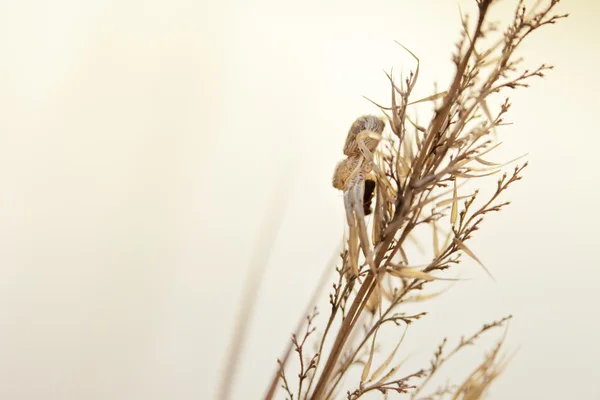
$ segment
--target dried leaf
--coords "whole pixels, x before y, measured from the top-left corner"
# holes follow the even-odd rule
[[[489,271],[477,257],[463,242],[458,239],[458,238],[454,237],[453,240],[456,245],[479,264],[491,278],[491,279],[495,281],[495,279],[491,273]]]
[[[430,203],[431,203],[452,192],[452,190],[451,189],[441,193],[438,195],[431,197],[429,197],[424,200],[416,205],[414,208],[417,209],[421,208]]]
[[[407,357],[398,364],[392,368],[390,370],[387,374],[377,381],[374,385],[379,385],[385,382],[386,381],[408,360],[408,357]]]
[[[472,195],[466,195],[464,196],[459,196],[455,198],[457,199],[451,198],[453,199],[447,199],[440,202],[435,205],[436,208],[443,207],[456,201],[466,199],[472,197]]]
[[[403,146],[405,157],[406,158],[411,161],[415,159],[412,146],[413,146],[413,144],[409,139],[409,138],[405,136],[405,142]]]
[[[375,314],[376,311],[378,307],[381,303],[382,294],[380,290],[380,285],[377,285],[374,290],[369,297],[365,306],[367,310],[373,314]]]
[[[451,213],[451,217],[450,221],[452,226],[455,226],[458,214],[458,199],[457,190],[456,179],[454,179],[453,186],[453,196]]]
[[[479,157],[475,157],[475,160],[480,163],[484,165],[492,166],[498,168],[500,168],[515,162],[527,156],[530,153],[526,153],[516,158],[504,163],[497,163],[491,162],[484,160]],[[476,169],[471,168],[474,170]]]
[[[417,79],[419,74],[420,66],[420,59],[411,51],[406,47],[399,42],[398,41],[394,41],[399,45],[411,55],[417,61],[417,65],[413,79],[413,82],[416,82]]]
[[[426,128],[417,124],[418,123],[413,122],[411,118],[407,115],[406,117],[409,122],[419,131],[424,133],[426,132]]]
[[[501,167],[500,166],[490,167],[479,167],[472,166],[468,167],[468,172],[481,172],[496,171],[492,173],[498,172],[500,172],[496,170]]]
[[[378,329],[374,331],[371,349],[368,360],[365,365],[361,376],[361,382],[366,382],[369,375],[375,348],[376,337],[378,332]]]
[[[499,163],[491,162],[485,160],[479,157],[475,157],[474,159],[478,162],[484,165],[491,166],[495,167],[500,165]]]
[[[428,281],[432,281],[436,279],[436,278],[429,274],[413,268],[403,267],[404,268],[392,269],[388,269],[389,273],[394,276],[404,278],[409,278],[422,279]]]
[[[385,276],[388,278],[387,281],[389,288],[389,289],[384,287],[383,283],[383,281],[379,287],[381,289],[382,295],[387,301],[393,301],[394,297],[394,291],[391,284],[391,280],[389,276],[390,275]]]
[[[503,142],[498,142],[498,143],[494,145],[488,149],[478,154],[478,157],[480,157],[490,152],[501,145],[502,143]]]
[[[444,242],[443,249],[447,249],[453,236],[453,232],[451,231],[449,231]]]
[[[420,302],[429,300],[439,296],[444,293],[448,291],[456,282],[452,282],[448,287],[443,290],[423,295],[417,295],[407,298],[403,301],[404,303],[411,302]]]
[[[418,251],[422,254],[424,254],[426,253],[425,249],[421,243],[415,236],[415,235],[411,233],[409,234],[408,234],[406,238],[412,242],[416,247]]]
[[[433,245],[434,255],[437,259],[440,253],[439,241],[437,229],[437,225],[436,221],[432,221],[433,229]]]
[[[405,265],[409,265],[411,263],[409,263],[407,255],[403,247],[401,245],[399,248],[399,252],[401,256],[402,260]]]
[[[402,177],[407,177],[410,173],[411,168],[410,168],[409,164],[405,161],[403,157],[399,156],[397,156],[397,167],[399,171],[399,176]]]
[[[448,169],[451,170],[457,170],[463,167],[467,164],[471,162],[473,160],[470,158],[465,158],[454,163],[451,168]]]
[[[432,101],[438,100],[438,99],[442,98],[447,95],[448,92],[447,91],[443,91],[427,97],[408,103],[408,105],[411,105],[423,102]]]
[[[369,381],[371,381],[377,379],[389,365],[391,362],[394,356],[401,344],[402,343],[407,331],[407,328],[406,328],[400,340],[392,352],[381,366],[374,372]]]
[[[464,178],[479,178],[496,174],[502,171],[500,169],[484,174],[474,175],[466,173],[456,172],[452,173],[457,177]]]
[[[421,136],[418,132],[416,132],[415,137],[418,151],[421,151],[422,147],[422,143]]]
[[[415,268],[407,267],[398,267],[396,268],[388,268],[387,271],[392,275],[397,277],[404,278],[421,279],[427,281],[442,280],[453,281],[458,279],[442,278],[436,277],[420,270]]]

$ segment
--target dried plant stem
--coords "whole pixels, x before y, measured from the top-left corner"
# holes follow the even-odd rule
[[[236,375],[239,363],[237,361],[241,354],[245,340],[248,336],[247,331],[251,318],[262,278],[273,248],[273,244],[275,240],[283,219],[283,215],[289,198],[289,191],[285,183],[289,181],[290,170],[282,171],[281,182],[276,186],[277,190],[273,195],[267,216],[260,235],[258,244],[250,266],[248,277],[244,286],[240,302],[242,306],[237,315],[233,331],[234,334],[221,375],[221,379],[217,394],[217,400],[230,400],[232,384]]]
[[[566,15],[549,16],[549,12],[559,1],[553,0],[540,12],[528,13],[520,0],[512,24],[504,31],[503,38],[486,49],[475,49],[479,39],[495,31],[495,24],[487,24],[486,17],[491,6],[496,0],[476,0],[478,14],[474,30],[470,33],[468,18],[461,15],[462,31],[453,56],[456,73],[447,89],[416,101],[409,99],[419,74],[419,58],[406,49],[417,61],[416,70],[398,84],[387,74],[392,90],[391,108],[379,106],[386,117],[394,136],[385,137],[383,118],[372,115],[359,116],[348,133],[344,150],[345,159],[336,166],[332,182],[334,187],[343,191],[346,217],[350,231],[340,267],[336,267],[339,277],[330,296],[331,312],[324,331],[316,343],[318,350],[307,363],[303,357],[306,338],[311,332],[312,316],[303,341],[294,334],[292,341],[300,357],[297,393],[292,393],[287,381],[283,385],[291,399],[328,400],[336,396],[340,383],[353,366],[363,365],[360,383],[354,391],[346,391],[348,400],[355,400],[370,392],[409,394],[414,400],[446,360],[491,327],[503,325],[505,319],[485,326],[480,332],[461,343],[447,355],[443,354],[445,339],[435,354],[430,368],[421,369],[398,379],[393,377],[400,365],[386,372],[402,340],[377,369],[373,364],[374,352],[380,348],[378,332],[388,322],[407,325],[426,313],[407,314],[396,311],[405,303],[434,298],[444,291],[421,295],[412,294],[434,280],[456,280],[438,274],[459,262],[463,254],[475,261],[491,276],[486,267],[466,244],[488,213],[499,211],[510,202],[498,202],[499,196],[514,182],[518,181],[527,163],[515,167],[511,176],[504,173],[497,183],[496,191],[482,201],[475,202],[479,189],[470,194],[459,191],[466,181],[499,173],[507,163],[494,163],[482,157],[496,148],[496,128],[506,125],[501,119],[511,106],[507,98],[494,115],[487,103],[488,97],[507,88],[526,87],[529,77],[543,77],[543,71],[552,68],[543,64],[531,72],[515,73],[518,60],[513,59],[515,48],[536,28],[553,23]],[[460,386],[442,387],[426,399],[432,400],[447,395],[464,400],[478,400],[504,367],[497,360],[498,347]],[[415,238],[422,228],[433,233],[431,258],[425,264],[417,266],[408,262],[414,251],[428,251]],[[434,113],[426,129],[418,124],[418,119],[410,117],[406,107],[425,101],[434,101]],[[364,219],[373,212],[371,205],[374,195],[376,200],[372,226]],[[279,375],[273,381],[266,400],[272,399]],[[323,352],[326,343],[332,345],[326,357]],[[356,327],[364,324],[364,331]]]
[[[436,136],[435,133],[441,130],[442,126],[447,123],[452,105],[455,103],[460,87],[463,76],[472,55],[477,39],[480,37],[483,23],[488,10],[493,0],[483,0],[478,2],[479,8],[479,15],[477,25],[468,49],[461,61],[457,66],[457,70],[453,81],[440,109],[437,112],[429,129],[424,146],[425,150],[429,150]],[[426,155],[430,155],[429,151],[420,151],[412,170],[418,173],[422,170]]]
[[[372,271],[369,271],[357,294],[346,317],[343,321],[326,363],[320,376],[314,391],[311,397],[312,400],[319,400],[323,395],[327,384],[339,357],[342,351],[343,347],[359,316],[366,304],[366,301],[372,293],[376,286],[376,278]],[[378,253],[375,260],[375,265],[380,265],[385,254],[384,250],[391,242],[394,235],[388,235],[384,242],[382,249]]]
[[[324,289],[328,281],[327,280],[331,273],[332,267],[335,263],[335,259],[339,255],[341,248],[341,244],[336,250],[330,260],[326,265],[319,279],[319,282],[312,295],[303,315],[307,315],[312,307],[313,308]],[[268,390],[264,398],[266,400],[271,400],[275,394],[280,375],[278,370],[272,379]],[[288,360],[293,348],[293,342],[289,341],[287,348],[283,351],[283,356],[279,362],[281,368],[284,368]],[[299,320],[293,335],[298,336],[305,322],[305,318]],[[322,351],[322,348],[319,353]]]
[[[448,120],[451,107],[455,102],[460,89],[461,81],[474,49],[477,38],[481,35],[482,26],[489,7],[493,0],[483,0],[478,3],[479,7],[479,15],[477,25],[468,49],[458,64],[455,76],[441,107],[433,120],[417,158],[413,166],[413,172],[410,181],[414,183],[422,179],[421,173],[424,169],[425,157],[431,153],[427,150],[431,148],[436,134]],[[340,329],[311,398],[313,400],[319,400],[323,395],[332,373],[346,341],[366,303],[377,285],[380,275],[376,275],[370,270],[353,302],[349,312]],[[413,185],[409,185],[406,189],[404,204],[399,213],[390,224],[375,260],[375,265],[379,267],[397,231],[407,218],[410,211]],[[396,252],[400,246],[396,246],[392,252]],[[404,235],[408,234],[409,229],[405,229]],[[394,256],[390,255],[389,260]]]

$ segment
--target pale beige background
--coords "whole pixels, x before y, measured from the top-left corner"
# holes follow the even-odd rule
[[[260,292],[233,398],[258,398],[323,266],[341,237],[344,225],[341,195],[330,187],[331,170],[340,157],[346,128],[358,114],[376,111],[361,95],[387,102],[389,91],[382,69],[409,70],[415,63],[392,42],[397,39],[419,54],[423,66],[417,95],[429,95],[434,81],[446,82],[453,70],[448,58],[458,35],[458,4],[472,12],[472,1],[423,0],[331,1],[225,1],[221,2],[104,0],[2,1],[0,8],[0,399],[212,399],[245,275],[273,194],[285,174],[285,217]],[[514,313],[507,348],[521,350],[491,393],[491,399],[600,399],[600,354],[597,173],[600,6],[596,0],[564,1],[559,11],[572,11],[572,18],[539,33],[526,48],[529,63],[552,62],[557,69],[528,90],[516,93],[510,118],[515,124],[501,133],[506,146],[498,158],[530,153],[526,179],[508,194],[514,205],[489,219],[471,245],[497,277],[494,285],[474,263],[462,263],[461,275],[474,278],[422,308],[432,313],[409,332],[405,353],[424,361],[444,335],[455,338],[507,313]],[[480,359],[483,347],[463,359],[446,373],[457,378]],[[515,1],[505,0],[496,15],[503,19]]]

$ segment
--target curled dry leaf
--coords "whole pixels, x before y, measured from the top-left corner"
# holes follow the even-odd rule
[[[406,327],[402,336],[394,349],[389,355],[387,358],[373,374],[370,378],[368,382],[378,379],[381,374],[387,369],[394,357],[401,344],[403,341],[407,331]]]
[[[369,357],[366,363],[365,363],[361,377],[361,382],[366,382],[368,377],[370,373],[370,369],[372,364],[375,348],[376,340],[376,338],[378,331],[377,329],[373,335],[373,339],[370,352],[369,353]]]
[[[395,268],[388,268],[387,270],[392,276],[401,277],[399,278],[419,279],[429,281],[441,280],[452,281],[459,280],[457,279],[436,277],[428,273],[422,271],[416,268],[406,267],[397,267]]]
[[[461,241],[458,238],[454,237],[453,240],[456,245],[470,257],[476,261],[492,279],[493,280],[495,281],[495,279],[491,273],[489,271],[474,253]]]
[[[452,226],[455,226],[458,214],[458,199],[457,190],[456,179],[454,179],[453,184],[453,195],[452,204],[451,215],[451,219],[450,221]]]
[[[447,199],[437,203],[435,205],[436,208],[440,208],[446,206],[450,204],[453,204],[453,206],[452,210],[454,211],[454,205],[455,203],[456,205],[458,201],[470,198],[474,195],[466,195],[464,196],[457,196],[450,199]]]

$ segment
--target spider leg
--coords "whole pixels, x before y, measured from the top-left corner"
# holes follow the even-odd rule
[[[358,229],[358,235],[360,239],[360,245],[368,265],[369,265],[373,273],[376,273],[376,269],[375,265],[373,252],[371,251],[369,237],[367,233],[367,228],[365,222],[364,205],[363,201],[364,197],[365,185],[364,179],[358,179],[351,189],[352,195],[352,204]]]
[[[381,185],[375,185],[375,202],[373,222],[372,235],[373,245],[375,246],[380,243],[381,239],[382,228],[382,224],[384,224],[383,217],[383,198],[382,189]]]
[[[347,184],[348,187],[352,187],[353,183],[353,182],[357,177],[360,172],[365,168],[365,158],[363,157],[359,157],[358,163],[346,180]]]
[[[391,189],[392,193],[394,191],[391,187],[388,180],[385,175],[378,166],[374,159],[374,156],[372,152],[369,148],[366,141],[375,138],[381,139],[381,135],[375,132],[365,130],[358,134],[356,138],[356,145],[357,145],[370,168],[370,169],[374,170],[378,178],[378,181],[384,184],[387,189]]]
[[[359,273],[358,263],[359,253],[359,245],[358,241],[359,237],[355,216],[353,210],[353,201],[352,197],[353,191],[347,188],[344,192],[344,201],[347,220],[349,231],[348,245],[349,259],[349,263],[353,273],[358,279]]]
[[[373,152],[367,145],[366,140],[376,136],[380,138],[382,136],[374,132],[368,131],[362,131],[357,137],[357,145],[361,153],[366,160],[371,164],[373,169],[379,174],[381,174],[381,171],[376,164],[374,158]]]
[[[370,299],[371,305],[375,307],[381,307],[382,301],[382,293],[379,289],[379,278],[375,264],[373,250],[372,252],[365,221],[364,206],[363,201],[365,189],[365,183],[364,179],[360,179],[353,187],[354,197],[354,211],[358,226],[358,232],[360,239],[360,244],[367,263],[370,267],[376,280],[376,287]]]
[[[376,140],[378,144],[382,137],[381,134],[368,130],[364,130],[357,135],[356,139],[356,143],[364,157],[370,162],[374,162],[374,157],[371,149],[366,145],[371,143],[369,142]]]

